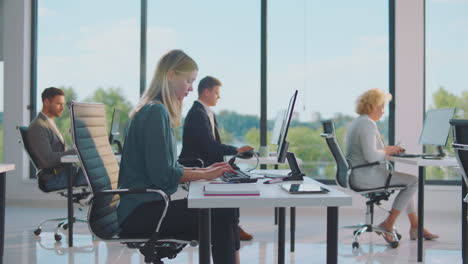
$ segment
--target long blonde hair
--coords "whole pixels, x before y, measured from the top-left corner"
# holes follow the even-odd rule
[[[137,106],[130,112],[130,118],[132,118],[143,106],[152,101],[157,101],[165,105],[169,113],[171,126],[176,127],[180,126],[181,124],[182,101],[177,99],[175,92],[170,86],[168,80],[168,74],[170,70],[177,74],[189,73],[198,70],[198,66],[194,60],[184,52],[181,50],[172,50],[161,57],[156,68],[153,78],[149,87],[143,94]]]

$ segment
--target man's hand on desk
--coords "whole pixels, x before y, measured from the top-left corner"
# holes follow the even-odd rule
[[[405,152],[405,149],[399,146],[387,146],[383,148],[386,155],[387,156],[389,156],[397,154],[404,152]]]

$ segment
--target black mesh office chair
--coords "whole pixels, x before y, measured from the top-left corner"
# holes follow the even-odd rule
[[[467,192],[468,186],[468,126],[468,120],[452,119],[450,123],[452,127],[453,138],[453,142],[452,146],[454,150],[457,161],[460,168],[461,174],[463,179],[462,182],[462,197],[464,202],[462,202],[462,255],[463,263],[468,263],[468,221],[467,217],[468,205],[468,196]]]
[[[170,202],[169,196],[161,190],[155,189],[117,189],[119,167],[107,138],[105,109],[103,104],[81,103],[71,101],[69,104],[72,124],[72,132],[73,142],[83,170],[90,187],[93,196],[90,202],[90,208],[88,212],[88,222],[90,230],[97,238],[108,241],[118,241],[132,248],[138,248],[145,257],[145,263],[162,263],[161,258],[173,258],[188,244],[193,246],[197,245],[197,241],[190,241],[181,237],[165,238],[159,236],[159,230]],[[117,208],[121,195],[132,194],[137,193],[157,193],[164,199],[166,206],[158,223],[154,234],[148,234],[148,237],[121,238],[119,235],[120,231],[117,215]]]
[[[467,175],[468,169],[468,120],[453,119],[449,121],[452,126],[453,136],[453,142],[452,146],[455,152],[456,157],[461,170],[462,175],[464,183],[468,186],[468,179]],[[468,202],[468,196],[464,197],[464,202]]]
[[[360,235],[365,232],[373,232],[386,233],[392,235],[395,241],[389,244],[394,248],[398,247],[401,236],[395,228],[393,232],[390,232],[373,224],[374,212],[374,205],[380,206],[382,200],[388,200],[389,196],[396,190],[400,190],[405,188],[405,186],[389,186],[391,176],[390,172],[386,185],[380,188],[364,189],[354,186],[349,182],[349,178],[353,170],[365,167],[379,165],[386,162],[376,162],[352,166],[347,160],[339,145],[335,135],[335,127],[332,120],[326,120],[322,122],[324,132],[321,136],[325,138],[327,144],[333,156],[336,163],[337,169],[335,180],[338,185],[344,188],[348,188],[360,194],[366,198],[366,204],[367,206],[364,224],[353,226],[349,226],[349,228],[356,228],[354,232],[354,241],[352,245],[353,249],[359,248],[359,244],[358,240]]]
[[[46,173],[51,173],[45,169],[38,169],[38,165],[37,160],[33,157],[27,137],[28,130],[28,126],[16,126],[18,131],[21,139],[20,142],[23,146],[25,151],[29,158],[36,171],[36,177],[38,182],[38,186],[40,190],[46,193],[56,193],[66,198],[67,196],[67,189],[62,189],[50,190],[45,187],[45,183],[40,176]],[[62,227],[65,231],[68,226],[68,217],[62,217],[58,218],[47,219],[41,222],[38,226],[34,231],[34,234],[38,236],[41,234],[43,225],[48,222],[59,222],[55,229],[54,235],[55,241],[60,241],[63,237],[58,233]],[[80,202],[85,199],[90,195],[86,188],[80,187],[75,187],[73,195],[73,202],[82,206],[84,205]],[[75,221],[78,222],[88,222],[84,219],[76,218]]]

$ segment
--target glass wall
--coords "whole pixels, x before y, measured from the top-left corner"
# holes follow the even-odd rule
[[[128,118],[128,113],[138,100],[139,96],[140,16],[140,1],[110,0],[93,1],[89,0],[74,1],[48,0],[38,0],[37,51],[37,112],[42,108],[41,94],[44,88],[52,86],[64,89],[67,101],[74,100],[92,102],[104,102],[107,107],[107,117],[110,123],[113,107],[119,108],[122,112],[120,124],[124,125]],[[67,110],[56,122],[68,143],[71,139],[68,130],[70,126],[69,115]]]
[[[184,99],[183,113],[184,117],[198,96],[197,89],[199,80],[208,75],[218,78],[222,83],[220,91],[220,99],[214,110],[223,143],[239,146],[246,144],[251,144],[258,149],[260,104],[260,1],[241,0],[235,1],[200,0],[202,1],[183,1],[183,9],[179,1],[148,1],[147,60],[147,85],[151,82],[158,59],[166,52],[172,49],[182,49],[196,61],[199,67],[198,79],[194,82],[194,90]],[[175,133],[179,142],[177,151],[181,151],[181,128]]]
[[[289,150],[302,160],[305,173],[315,178],[326,179],[333,179],[335,175],[335,163],[321,135],[322,131],[320,119],[333,119],[335,123],[339,142],[344,150],[346,126],[356,115],[355,110],[355,100],[363,92],[372,88],[379,88],[388,92],[388,63],[388,2],[368,0],[362,1],[297,1],[270,1],[268,8],[268,116],[270,132],[273,126],[273,120],[279,111],[286,108],[294,90],[299,90],[294,115],[295,119],[288,134]],[[386,142],[388,139],[388,110],[378,125]],[[270,151],[276,151],[276,146],[270,144]]]
[[[456,107],[456,118],[468,118],[468,88],[466,77],[468,66],[468,1],[448,1],[426,0],[426,67],[425,104],[426,110],[451,107]],[[451,180],[460,179],[459,175],[453,170],[445,168],[432,167],[426,169],[426,179],[433,180]],[[450,135],[448,143],[444,151],[453,154],[453,150],[451,147],[452,140]],[[435,151],[433,146],[426,147],[426,152],[431,152]]]

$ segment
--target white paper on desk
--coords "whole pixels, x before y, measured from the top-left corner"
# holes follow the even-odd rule
[[[204,187],[204,195],[207,196],[242,196],[246,195],[250,196],[255,195],[261,195],[257,183],[239,183],[233,184],[225,183],[220,183],[218,184],[206,184]]]

